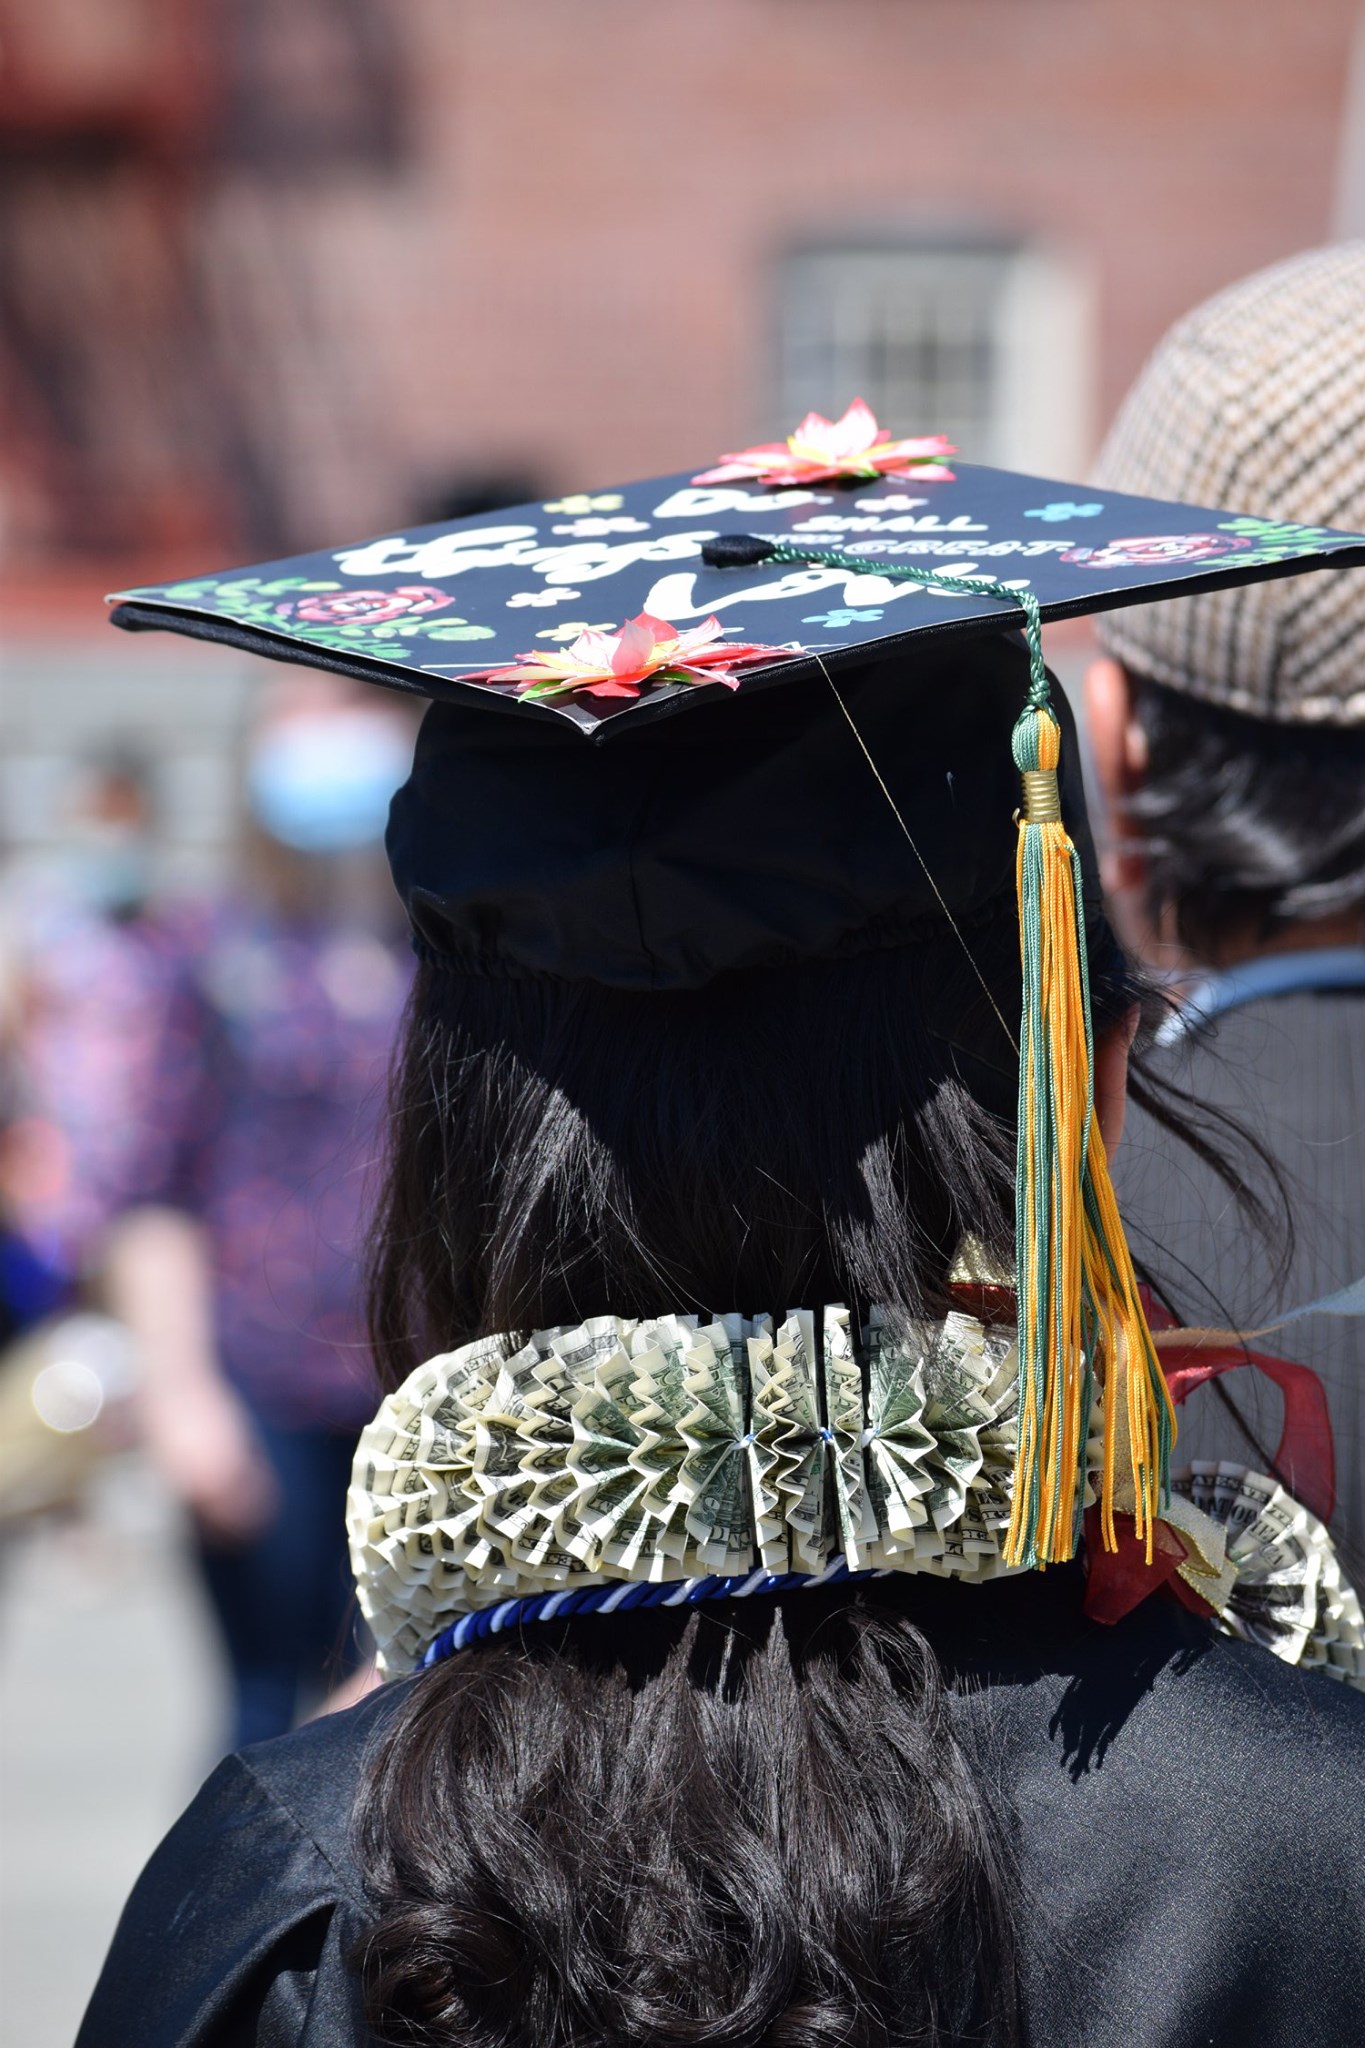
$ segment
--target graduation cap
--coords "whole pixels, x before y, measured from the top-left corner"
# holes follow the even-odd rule
[[[1014,889],[1021,934],[1016,1260],[1021,1439],[1006,1558],[1026,1564],[1070,1557],[1077,1542],[1096,1360],[1105,1361],[1103,1536],[1114,1547],[1114,1513],[1129,1511],[1148,1546],[1167,1486],[1173,1414],[1137,1289],[1094,1112],[1084,904],[1099,893],[1068,713],[1043,664],[1041,621],[1365,559],[1365,535],[1070,486],[958,463],[942,438],[894,441],[858,401],[835,423],[811,414],[787,441],[735,452],[696,472],[543,502],[218,575],[120,593],[113,622],[134,630],[158,626],[417,692],[433,700],[409,783],[393,802],[388,849],[420,950],[454,972],[589,980],[626,989],[695,989],[727,973],[911,942],[928,919],[958,932]]]

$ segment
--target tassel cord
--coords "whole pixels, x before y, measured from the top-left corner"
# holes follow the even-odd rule
[[[799,566],[820,561],[852,573],[919,582],[924,587],[968,598],[985,597],[1007,603],[1022,612],[1030,666],[1028,701],[1030,708],[1047,709],[1051,701],[1051,686],[1041,640],[1041,612],[1036,594],[1027,588],[1016,588],[992,578],[955,577],[915,565],[864,556],[832,546],[815,543],[805,547],[785,540],[772,542],[765,552],[765,560]]]

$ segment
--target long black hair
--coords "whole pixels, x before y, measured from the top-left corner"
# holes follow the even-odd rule
[[[377,1917],[363,1958],[371,2025],[380,2042],[512,2048],[694,2048],[890,2048],[890,2043],[1014,2043],[1018,2038],[1011,1842],[983,1780],[991,1765],[964,1737],[936,1657],[897,1584],[873,1597],[822,1590],[689,1610],[660,1609],[533,1628],[444,1665],[416,1684],[364,1799],[359,1831]]]
[[[915,1316],[943,1309],[952,1259],[964,1236],[1011,1264],[1016,1058],[1010,1024],[1019,1007],[1018,927],[1012,899],[959,935],[942,929],[921,944],[718,980],[698,991],[634,994],[579,982],[479,979],[424,964],[417,976],[392,1095],[390,1164],[370,1272],[370,1324],[382,1378],[392,1385],[425,1356],[482,1334],[572,1323],[587,1315],[768,1309],[828,1300],[882,1304]],[[1134,1001],[1134,984],[1106,925],[1092,929],[1092,982],[1099,1029]]]
[[[413,1682],[365,1793],[359,1831],[376,1917],[361,1960],[372,2026],[379,2040],[429,2048],[684,2048],[871,2048],[1018,2040],[1009,1819],[922,1628],[922,1589],[888,1583],[672,1614],[585,1617],[470,1649]],[[394,1087],[392,1156],[370,1284],[374,1347],[389,1385],[431,1353],[492,1332],[521,1332],[603,1314],[785,1310],[835,1300],[919,1317],[946,1307],[954,1255],[965,1237],[1007,1264],[1011,1256],[1016,1055],[1007,1023],[1019,1010],[1018,920],[1011,900],[958,935],[940,929],[920,944],[722,981],[690,994],[626,994],[568,982],[476,979],[429,964],[419,971]],[[1098,1028],[1128,1011],[1136,988],[1106,926],[1092,918],[1090,952]]]
[[[1173,910],[1178,938],[1200,959],[1218,961],[1231,944],[1261,943],[1299,924],[1365,911],[1365,729],[1290,725],[1253,718],[1134,675],[1133,712],[1146,740],[1148,758],[1141,789],[1128,800],[1127,813],[1141,831],[1153,915]]]

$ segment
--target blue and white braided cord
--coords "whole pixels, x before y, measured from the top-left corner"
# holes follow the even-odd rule
[[[622,1612],[644,1607],[682,1607],[708,1601],[812,1588],[847,1580],[862,1580],[889,1576],[885,1569],[850,1571],[842,1557],[836,1557],[817,1574],[754,1572],[729,1576],[713,1576],[656,1583],[623,1581],[515,1598],[462,1616],[438,1635],[422,1655],[419,1668],[427,1668],[478,1642],[528,1622],[593,1613]]]

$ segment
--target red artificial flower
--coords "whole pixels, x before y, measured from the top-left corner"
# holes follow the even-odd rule
[[[733,689],[739,685],[739,669],[756,664],[791,659],[797,649],[727,642],[720,621],[714,616],[687,630],[643,612],[614,633],[588,628],[567,648],[519,655],[516,665],[474,674],[466,679],[483,683],[514,683],[523,698],[541,698],[573,692],[608,698],[636,698],[648,681],[720,682]]]
[[[861,398],[853,400],[841,419],[834,422],[815,412],[809,413],[785,443],[762,444],[722,457],[719,465],[692,478],[694,485],[755,480],[770,484],[793,486],[838,479],[874,480],[882,476],[908,476],[930,480],[951,480],[953,473],[941,460],[957,451],[943,435],[893,441]]]

